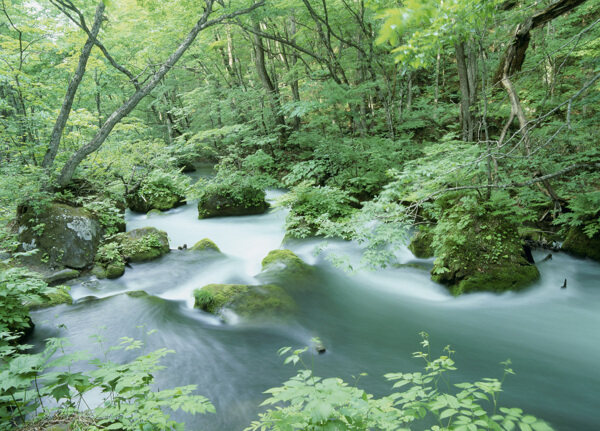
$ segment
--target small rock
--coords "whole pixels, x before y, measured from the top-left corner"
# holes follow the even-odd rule
[[[44,281],[49,284],[58,283],[69,280],[79,277],[80,273],[78,270],[69,268],[67,268],[56,272],[48,276],[44,277]]]
[[[207,238],[204,238],[196,243],[196,244],[189,249],[196,251],[212,250],[220,253],[220,250],[216,244],[211,240]],[[185,245],[183,249],[187,249],[187,245]]]

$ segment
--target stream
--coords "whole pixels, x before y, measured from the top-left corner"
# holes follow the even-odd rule
[[[287,321],[240,322],[226,325],[213,316],[193,308],[192,291],[209,283],[259,284],[260,263],[270,250],[282,247],[286,210],[276,208],[263,215],[198,220],[195,201],[159,215],[126,214],[128,230],[151,225],[168,232],[172,252],[155,261],[133,265],[117,280],[82,279],[72,286],[73,306],[63,305],[31,313],[36,325],[32,342],[40,346],[47,337],[68,337],[72,350],[87,350],[101,356],[98,345],[90,336],[100,333],[106,340],[104,346],[116,345],[124,335],[145,341],[147,352],[164,347],[177,351],[162,360],[166,368],[155,376],[159,389],[192,384],[216,406],[217,414],[198,415],[174,414],[176,419],[185,421],[189,430],[241,430],[257,417],[266,389],[277,386],[296,373],[276,352],[283,346],[303,347],[311,344],[312,337],[318,336],[327,348],[326,354],[306,353],[306,361],[320,377],[337,376],[351,383],[361,373],[366,372],[357,385],[378,396],[391,393],[391,384],[382,377],[387,372],[422,370],[422,361],[412,358],[411,353],[421,349],[419,331],[429,332],[433,355],[439,356],[446,345],[453,347],[458,370],[452,376],[452,383],[502,376],[503,368],[499,363],[510,357],[516,375],[507,377],[498,404],[518,408],[544,419],[558,430],[595,430],[600,420],[600,264],[555,252],[552,260],[538,264],[542,278],[525,291],[501,294],[477,293],[453,298],[445,288],[431,281],[427,270],[407,267],[349,274],[331,265],[326,257],[332,253],[358,259],[361,251],[356,244],[340,241],[302,240],[285,245],[316,268],[312,280],[277,280],[294,294],[299,311]],[[224,255],[176,250],[183,244],[190,246],[206,236],[216,243]],[[407,248],[397,253],[401,263],[419,263],[431,268],[432,260],[415,259]],[[128,360],[141,353],[118,351],[115,359]],[[120,293],[142,289],[150,296],[132,297]],[[269,190],[268,199],[274,199],[283,192]],[[539,261],[547,254],[542,250],[533,255]],[[567,290],[560,288],[565,278],[569,281]],[[325,248],[316,256],[316,248]]]

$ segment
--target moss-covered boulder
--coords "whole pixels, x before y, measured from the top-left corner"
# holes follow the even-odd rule
[[[166,232],[157,229],[153,227],[144,227],[120,234],[116,238],[120,245],[120,251],[125,260],[132,262],[140,262],[152,260],[162,256],[170,251],[168,236]]]
[[[50,307],[62,304],[67,304],[69,305],[73,303],[73,300],[70,294],[70,288],[67,286],[57,286],[49,290],[49,292],[42,295],[40,299],[27,304],[30,309],[33,309]]]
[[[95,215],[86,209],[59,203],[51,203],[42,210],[35,211],[31,206],[21,206],[18,211],[18,217],[20,250],[27,251],[37,248],[41,251],[39,258],[42,262],[50,265],[67,267],[79,269],[89,267],[92,263],[102,236],[103,230]]]
[[[312,267],[307,264],[294,253],[292,251],[285,249],[277,249],[269,252],[267,256],[261,262],[263,272],[273,272],[282,273],[288,275],[293,275],[300,276],[312,274]]]
[[[125,258],[123,255],[121,243],[117,240],[112,240],[114,241],[103,244],[99,249],[96,255],[95,265],[91,272],[95,276],[100,279],[108,278],[113,279],[117,278],[123,275],[125,271]],[[122,234],[116,238],[121,238],[125,235]]]
[[[153,209],[163,211],[186,204],[185,193],[189,183],[189,179],[182,175],[160,170],[155,170],[144,180],[138,189],[126,196],[127,206],[133,211],[142,213],[146,213]]]
[[[276,316],[287,316],[295,310],[295,304],[293,300],[281,287],[272,284],[258,285],[218,284],[210,284],[194,291],[195,302],[194,307],[210,313],[224,317],[223,311],[228,309],[245,318]]]
[[[432,272],[432,280],[451,286],[452,293],[457,294],[475,291],[484,291],[501,292],[509,290],[516,290],[526,287],[539,277],[539,270],[527,261],[522,242],[516,225],[510,222],[507,216],[496,213],[484,203],[479,204],[471,201],[460,202],[446,212],[439,220],[434,231],[434,244],[436,258]]]
[[[251,184],[241,182],[229,181],[227,182],[213,182],[207,185],[201,193],[199,197],[198,206],[198,215],[199,219],[224,216],[235,216],[261,214],[267,211],[269,207],[264,190]]]
[[[190,248],[190,250],[197,251],[205,251],[207,250],[216,252],[220,253],[220,250],[216,244],[211,240],[207,238],[205,238],[199,241]]]
[[[566,252],[579,257],[587,257],[600,262],[600,233],[597,233],[593,236],[591,238],[587,235],[578,227],[573,227],[569,230],[561,249]]]
[[[105,278],[113,279],[121,276],[125,273],[126,262],[142,262],[152,260],[162,256],[170,251],[169,242],[166,232],[157,229],[153,227],[146,227],[114,235],[107,240],[99,249],[96,255],[95,261],[95,265],[91,272],[95,276],[100,279]]]
[[[408,246],[409,250],[412,252],[415,257],[420,258],[429,258],[434,256],[434,250],[432,246],[433,236],[433,232],[429,229],[419,229],[412,238]]]
[[[172,192],[168,189],[161,189],[158,193],[150,195],[151,194],[144,194],[140,192],[128,195],[126,199],[128,207],[134,212],[147,213],[152,210],[165,211],[185,204],[186,202],[185,196],[180,195]]]
[[[80,271],[73,269],[67,268],[52,273],[48,275],[44,276],[44,281],[50,285],[63,282],[79,277]]]

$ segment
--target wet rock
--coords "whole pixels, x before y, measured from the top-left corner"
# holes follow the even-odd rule
[[[38,215],[31,207],[25,206],[19,208],[18,217],[20,247],[21,251],[29,251],[38,248],[41,252],[40,261],[49,265],[62,266],[79,269],[89,267],[93,262],[102,234],[102,228],[96,217],[88,210],[59,203],[51,203],[42,211]]]
[[[319,340],[314,340],[314,347],[316,352],[320,354],[324,354],[326,351],[326,349],[323,343]]]
[[[312,271],[312,267],[306,263],[290,250],[285,249],[271,250],[266,257],[262,261],[262,272],[279,272],[291,275],[309,275]]]
[[[432,246],[433,236],[433,231],[426,229],[421,229],[413,236],[410,242],[408,247],[415,257],[420,258],[429,258],[434,256],[434,251]]]
[[[283,316],[292,313],[295,309],[295,304],[293,300],[281,287],[272,284],[258,285],[218,284],[210,284],[194,291],[195,302],[193,306],[209,313],[224,317],[224,312],[227,308],[240,316],[248,318],[267,316]]]
[[[127,206],[133,211],[143,213],[147,213],[152,210],[157,210],[164,211],[186,204],[185,191],[187,186],[186,177],[159,170],[155,170],[148,176],[137,190],[132,193],[129,193],[126,197]]]
[[[170,251],[168,237],[166,232],[157,229],[153,227],[145,227],[117,235],[115,240],[119,242],[121,253],[125,258],[126,261],[135,262],[140,262],[152,260],[161,257]]]
[[[199,241],[190,248],[190,250],[199,251],[210,250],[221,253],[220,252],[220,250],[216,244],[211,240],[207,238],[205,238]]]
[[[458,294],[476,291],[502,292],[508,290],[520,290],[539,278],[539,272],[535,265],[530,264],[527,260],[517,227],[506,219],[489,211],[463,212],[456,208],[447,212],[436,227],[436,235],[440,235],[441,247],[445,252],[436,258],[432,272],[433,280],[450,286],[453,293]]]
[[[212,183],[203,190],[198,201],[198,216],[200,219],[213,217],[228,216],[235,216],[261,214],[267,211],[269,206],[265,199],[265,191],[249,184],[220,183]]]
[[[45,294],[41,300],[35,301],[28,304],[29,308],[32,309],[43,308],[50,307],[62,304],[67,304],[69,305],[73,303],[73,300],[70,294],[70,288],[67,286],[58,286],[51,289],[50,293]]]
[[[44,281],[49,284],[58,283],[70,280],[79,277],[80,271],[73,269],[68,268],[55,272],[52,274],[44,277]]]
[[[132,290],[134,291],[129,291],[125,293],[127,296],[135,298],[144,297],[148,297],[149,295],[148,293],[142,290]]]
[[[569,231],[562,245],[562,251],[564,251],[575,256],[582,257],[587,257],[600,262],[600,233],[597,233],[593,236],[591,238],[587,235],[578,227],[572,227]]]

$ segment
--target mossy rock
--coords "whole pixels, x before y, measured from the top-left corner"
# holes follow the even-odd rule
[[[115,262],[108,265],[107,264],[106,271],[106,278],[111,279],[115,279],[122,276],[124,274],[125,270],[125,263],[123,262]]]
[[[579,227],[572,227],[568,232],[567,236],[564,242],[563,242],[561,250],[579,257],[588,257],[596,261],[600,262],[600,233],[597,233],[591,238],[584,233]]]
[[[460,209],[449,209],[439,221],[434,231],[435,235],[436,258],[432,272],[432,280],[448,285],[454,294],[458,294],[477,291],[503,292],[509,290],[519,290],[529,285],[540,277],[538,269],[527,261],[523,246],[517,227],[506,219],[482,207],[475,212],[466,212]]]
[[[432,246],[433,238],[433,232],[427,229],[428,230],[419,230],[412,238],[408,246],[409,250],[412,252],[415,257],[420,258],[429,258],[434,256],[434,250]]]
[[[45,294],[43,299],[40,301],[36,301],[28,304],[30,309],[33,309],[50,307],[62,304],[66,304],[70,305],[74,302],[70,294],[70,288],[67,286],[58,286],[53,288],[51,293]]]
[[[44,281],[49,284],[53,284],[62,282],[70,280],[79,277],[80,271],[71,268],[67,268],[62,270],[58,271],[44,277]]]
[[[162,215],[162,211],[157,209],[152,209],[147,212],[147,216],[160,215]]]
[[[148,293],[142,290],[135,290],[131,291],[125,292],[126,295],[133,298],[148,297],[149,295]]]
[[[144,227],[124,233],[118,235],[116,239],[120,244],[122,254],[129,262],[142,262],[152,260],[161,257],[170,251],[168,236],[166,232],[157,229],[153,227]]]
[[[190,250],[199,251],[211,250],[212,251],[219,252],[220,254],[220,250],[216,244],[211,240],[207,238],[204,238],[196,243],[195,245],[190,248]]]
[[[153,185],[151,193],[146,193],[143,189],[133,194],[128,195],[126,198],[127,205],[132,211],[142,213],[147,213],[152,210],[164,211],[186,204],[186,197],[166,187],[160,187]]]
[[[311,266],[307,264],[294,253],[292,251],[285,249],[277,249],[269,252],[267,256],[263,259],[261,264],[263,272],[276,272],[288,275],[303,276],[310,275],[314,269]]]
[[[18,217],[20,249],[25,252],[37,248],[41,250],[40,258],[42,263],[79,269],[91,266],[102,236],[103,229],[96,216],[86,209],[55,202],[50,204],[38,214],[32,207],[22,206],[18,208]]]
[[[287,316],[295,310],[295,304],[292,298],[279,286],[271,284],[259,285],[219,284],[210,284],[194,291],[195,302],[194,307],[212,314],[221,315],[224,309],[230,309],[238,315],[247,318],[266,316]]]
[[[96,264],[92,270],[92,274],[101,279],[105,278],[114,279],[123,275],[125,271],[125,259],[122,254],[122,245],[118,242],[113,241],[102,245],[99,249],[96,256]],[[126,234],[120,234],[117,238],[121,238]]]
[[[498,293],[510,290],[518,290],[529,285],[539,278],[540,274],[536,266],[528,264],[526,265],[514,265],[498,266],[494,268],[489,268],[485,273],[472,275],[462,280],[455,286],[451,288],[453,295],[458,295],[465,293],[479,291],[490,291]]]
[[[105,267],[100,264],[96,264],[92,269],[90,273],[99,279],[103,279],[107,278],[107,271]]]
[[[246,184],[220,183],[212,183],[203,190],[199,198],[198,205],[198,219],[226,216],[236,216],[261,214],[267,211],[269,207],[264,190],[254,186]]]

